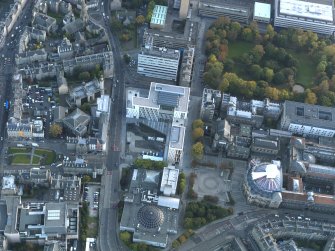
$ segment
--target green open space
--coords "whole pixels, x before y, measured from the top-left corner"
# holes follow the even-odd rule
[[[296,83],[299,84],[303,85],[305,87],[311,87],[313,84],[313,80],[316,75],[316,65],[314,61],[311,57],[311,56],[306,53],[302,52],[296,52],[292,50],[288,50],[289,53],[298,60],[297,74],[296,79]]]
[[[247,42],[243,41],[230,41],[228,45],[228,54],[227,58],[230,59],[236,59],[243,55],[245,53],[250,51],[254,46],[254,44],[252,43]]]
[[[21,148],[11,147],[8,149],[8,153],[10,154],[19,153],[30,153],[31,151],[31,149],[29,148]]]
[[[8,152],[9,154],[13,154],[11,164],[17,164],[15,165],[24,164],[29,164],[30,162],[30,158],[32,149],[30,148],[9,147]],[[46,149],[40,148],[36,148],[33,154],[38,155],[42,157],[34,156],[33,157],[32,164],[35,165],[41,164],[45,165],[49,165],[54,162],[55,162],[56,157],[56,153],[54,151]],[[42,158],[44,160],[41,162]]]
[[[35,165],[41,164],[40,163],[40,158],[36,156],[33,156],[32,164]]]
[[[19,154],[14,156],[13,155],[11,164],[13,165],[26,164],[30,164],[30,154]]]
[[[313,85],[313,80],[316,75],[316,65],[310,55],[304,52],[297,52],[293,50],[287,49],[287,52],[291,54],[295,58],[298,60],[297,74],[296,79],[296,83],[308,88]],[[249,42],[241,41],[233,41],[228,44],[229,49],[227,59],[237,59],[245,53],[249,52],[254,46],[254,44]],[[238,69],[238,67],[234,67],[234,71],[240,75],[242,73]]]
[[[98,234],[98,217],[88,217],[88,223],[87,236],[90,237],[96,237]]]
[[[34,153],[37,155],[39,155],[43,157],[44,157],[44,163],[45,165],[49,165],[55,161],[56,157],[56,155],[54,151],[45,149],[37,148],[39,149],[36,149]]]

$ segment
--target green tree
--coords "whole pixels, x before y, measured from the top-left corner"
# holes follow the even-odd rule
[[[252,49],[251,54],[252,54],[254,58],[254,62],[259,63],[263,56],[264,56],[265,52],[265,51],[262,45],[254,45],[256,46]]]
[[[267,82],[271,82],[274,76],[274,72],[273,69],[266,67],[263,69],[263,74],[264,78]]]
[[[251,66],[249,70],[251,75],[252,76],[254,80],[259,80],[261,79],[263,74],[263,70],[259,65],[255,64]]]
[[[111,22],[111,26],[112,30],[117,31],[118,31],[122,30],[123,26],[123,24],[116,18],[112,18],[110,24]]]
[[[285,76],[281,71],[276,73],[275,73],[273,78],[273,82],[277,85],[281,85],[285,83],[286,81]]]
[[[130,63],[131,59],[131,58],[128,54],[124,54],[123,57],[125,63],[128,64]]]
[[[198,128],[193,129],[192,133],[192,137],[194,141],[195,141],[203,137],[204,135],[204,130],[202,128],[198,127]]]
[[[132,237],[130,233],[126,231],[121,231],[120,234],[120,238],[125,244],[130,245],[128,244],[132,243],[131,237]]]
[[[194,158],[198,159],[202,159],[204,152],[204,145],[200,142],[195,143],[192,147],[192,154]]]
[[[82,181],[84,184],[87,183],[91,182],[92,178],[88,175],[84,175],[82,179]]]
[[[63,130],[62,126],[56,123],[55,123],[51,125],[49,129],[49,131],[52,137],[56,138],[57,137],[61,135],[63,131]]]
[[[266,33],[264,38],[267,40],[272,41],[273,37],[274,39],[275,34],[276,34],[272,25],[270,24],[268,24],[266,28]]]
[[[251,42],[253,41],[254,37],[252,30],[248,27],[245,27],[242,31],[241,35],[242,39],[246,41]]]
[[[203,128],[204,124],[204,123],[201,119],[197,119],[193,121],[192,125],[192,129],[199,128]]]
[[[147,13],[146,18],[145,18],[147,23],[150,23],[153,12],[154,6],[155,8],[155,3],[154,1],[150,1],[147,8]]]

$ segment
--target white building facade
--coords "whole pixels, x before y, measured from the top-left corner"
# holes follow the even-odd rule
[[[310,1],[296,0],[275,0],[275,7],[274,26],[278,27],[299,29],[308,30],[321,34],[326,35],[333,35],[335,30],[334,21],[334,15],[333,13],[334,5],[332,0],[326,0],[321,3],[315,0]]]
[[[280,123],[281,130],[286,130],[298,135],[307,135],[329,137],[335,137],[335,108],[312,105],[290,101],[285,101],[283,107],[283,111]]]
[[[137,72],[148,77],[152,77],[156,78],[176,81],[178,72],[180,56],[180,52],[177,50],[148,46],[142,49],[142,52],[138,54],[138,63]]]
[[[127,94],[126,117],[133,119],[145,119],[151,121],[164,122],[171,125],[171,130],[168,137],[167,148],[167,157],[168,163],[181,163],[182,161],[185,132],[186,131],[185,122],[188,116],[188,111],[190,88],[163,84],[152,82],[150,88],[148,96],[142,96],[139,90],[133,89],[128,89]]]

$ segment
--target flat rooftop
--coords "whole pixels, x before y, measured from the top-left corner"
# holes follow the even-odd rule
[[[280,0],[279,10],[280,14],[284,14],[289,15],[301,17],[313,19],[326,21],[329,22],[333,22],[333,6],[332,1],[323,1],[323,3],[318,3],[321,1],[316,1],[288,0]]]
[[[151,46],[153,47],[143,47],[141,53],[139,54],[150,56],[162,57],[170,59],[179,60],[180,56],[180,52],[181,51],[177,50],[166,48]]]
[[[256,2],[255,1],[254,10],[254,16],[257,17],[265,18],[270,19],[271,17],[271,4]]]
[[[167,13],[168,7],[166,6],[159,5],[155,5],[152,15],[151,22],[149,23],[159,25],[164,25],[166,20]]]
[[[317,127],[330,129],[335,130],[335,108],[316,105],[313,105],[291,101],[285,101],[283,108],[283,116],[288,117],[291,121],[291,123],[297,123],[302,124],[306,126],[313,126]]]
[[[176,86],[163,84],[152,82],[150,87],[149,94],[147,97],[132,96],[132,101],[133,105],[136,105],[155,109],[159,109],[161,105],[173,106],[175,111],[186,112],[188,111],[188,105],[189,101],[190,89],[187,87]]]

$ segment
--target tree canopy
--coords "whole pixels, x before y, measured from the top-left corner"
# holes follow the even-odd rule
[[[51,125],[49,129],[50,131],[51,136],[55,138],[61,135],[63,131],[63,130],[62,126],[56,123],[55,123]]]
[[[290,99],[301,102],[305,101],[312,104],[317,104],[331,106],[335,104],[335,46],[329,38],[319,38],[318,35],[310,31],[304,31],[300,29],[282,29],[277,33],[271,25],[267,25],[265,34],[260,35],[258,30],[257,23],[253,22],[248,26],[242,27],[237,23],[232,21],[227,17],[219,17],[206,32],[206,40],[205,45],[207,57],[203,79],[204,83],[214,89],[218,89],[236,96],[240,96],[248,98],[268,98],[280,101]],[[297,80],[303,73],[300,68],[301,60],[307,60],[296,56],[302,54],[307,55],[311,62],[315,62],[315,76],[307,83],[298,83]],[[238,56],[230,56],[231,46],[235,45],[237,42],[242,46],[252,46],[248,51],[241,48],[233,49],[239,51],[247,51]],[[305,92],[302,96],[292,91],[295,84],[303,84],[306,88]]]

